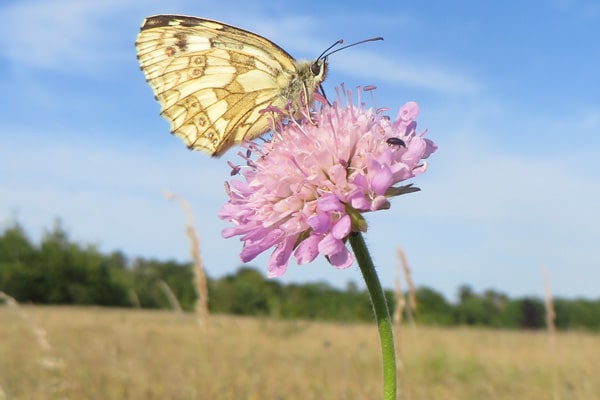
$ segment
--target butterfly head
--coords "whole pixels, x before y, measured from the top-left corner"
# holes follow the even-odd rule
[[[325,58],[320,58],[311,63],[309,69],[311,75],[313,80],[319,85],[325,79],[328,68],[328,64],[326,56]]]
[[[312,63],[310,67],[310,71],[316,79],[322,78],[319,80],[323,80],[326,73],[327,67],[327,59],[325,58],[323,59],[319,59]]]
[[[340,39],[330,46],[324,51],[310,64],[308,69],[309,71],[311,80],[315,82],[315,88],[323,82],[326,76],[328,68],[328,56],[334,52],[329,51],[336,46],[342,44],[344,40]]]

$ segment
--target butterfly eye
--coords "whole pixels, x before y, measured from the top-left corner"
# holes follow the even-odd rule
[[[313,75],[317,76],[321,74],[322,68],[322,64],[316,62],[312,64],[310,68]]]

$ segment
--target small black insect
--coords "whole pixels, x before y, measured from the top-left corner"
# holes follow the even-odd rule
[[[406,148],[406,145],[404,141],[396,137],[391,137],[386,140],[386,143],[391,146],[400,146]]]

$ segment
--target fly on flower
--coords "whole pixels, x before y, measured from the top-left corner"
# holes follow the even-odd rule
[[[345,268],[353,264],[353,258],[345,243],[351,232],[363,232],[368,229],[363,213],[390,208],[389,197],[420,190],[409,185],[394,186],[426,171],[425,159],[438,148],[431,140],[423,138],[425,131],[416,133],[417,103],[409,102],[402,106],[394,120],[361,106],[359,90],[358,107],[349,100],[343,106],[340,98],[331,106],[324,104],[311,116],[313,123],[292,121],[284,125],[279,123],[274,131],[273,140],[255,148],[257,155],[253,160],[246,156],[247,165],[238,169],[243,180],[233,179],[227,185],[228,201],[219,212],[219,217],[235,224],[221,233],[226,238],[237,236],[245,243],[239,257],[246,263],[268,249],[274,247],[268,263],[268,276],[273,277],[283,275],[292,255],[299,264],[311,262],[321,253],[335,268]]]

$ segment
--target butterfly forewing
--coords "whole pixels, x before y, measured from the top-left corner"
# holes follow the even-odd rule
[[[171,123],[171,131],[182,138],[190,148],[201,149],[218,157],[234,144],[256,137],[270,129],[272,114],[262,111],[271,105],[284,110],[289,103],[296,104],[302,96],[306,105],[310,101],[310,97],[325,75],[325,62],[321,61],[322,73],[315,75],[310,72],[310,62],[297,62],[285,51],[270,41],[253,33],[218,22],[194,17],[160,15],[147,18],[143,23],[136,42],[137,54],[141,68],[161,107],[161,114]]]

